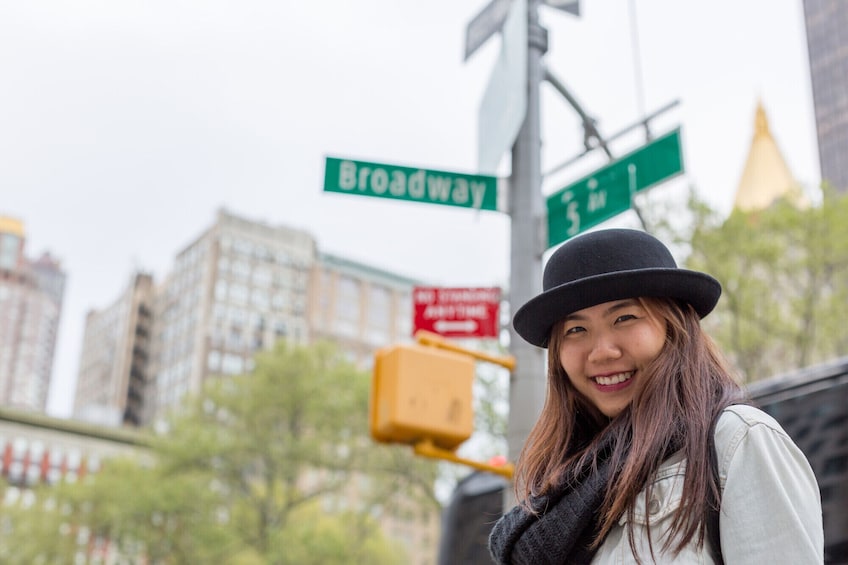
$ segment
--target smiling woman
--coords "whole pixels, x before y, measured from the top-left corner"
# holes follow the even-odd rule
[[[775,420],[749,404],[709,337],[701,331],[700,319],[712,311],[722,291],[719,282],[707,274],[678,268],[668,249],[658,239],[637,230],[600,230],[568,241],[553,253],[544,271],[543,292],[516,311],[513,325],[521,338],[548,350],[547,396],[542,412],[528,438],[516,466],[516,495],[520,503],[497,522],[488,541],[492,556],[499,564],[630,563],[822,563],[824,546],[820,497],[816,479],[805,457]]]

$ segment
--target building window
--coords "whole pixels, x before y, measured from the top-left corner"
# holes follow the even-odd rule
[[[257,309],[265,311],[269,309],[269,304],[270,302],[267,290],[259,289],[260,288],[254,288],[251,295],[251,302],[253,306]]]
[[[215,350],[211,350],[208,355],[207,364],[209,371],[214,373],[220,371],[221,365],[221,353]]]
[[[234,277],[240,280],[249,280],[251,272],[250,267],[247,262],[239,260],[233,262],[232,267],[232,272]]]
[[[227,282],[223,280],[217,280],[215,287],[215,296],[216,300],[221,301],[226,300],[228,288]]]
[[[360,315],[360,282],[346,276],[341,276],[338,282],[338,298],[336,302],[336,316],[339,321],[355,325],[358,323]]]
[[[229,297],[231,301],[237,304],[247,304],[249,296],[248,288],[243,285],[237,284],[232,284],[229,289]]]
[[[399,298],[396,322],[399,336],[404,337],[412,335],[413,313],[411,294],[405,294]]]
[[[272,298],[271,305],[274,310],[277,311],[284,309],[286,305],[286,295],[282,293],[275,293]]]
[[[377,286],[372,286],[369,292],[368,308],[366,312],[367,326],[367,338],[369,342],[376,345],[390,341],[391,337],[392,322],[391,313],[391,294],[388,288]]]
[[[272,278],[271,271],[267,268],[256,268],[253,273],[253,282],[255,286],[266,288],[271,286]]]
[[[229,375],[242,374],[244,367],[244,361],[242,357],[231,354],[224,354],[222,361],[222,373]]]
[[[17,266],[21,238],[10,234],[0,234],[0,267],[9,270],[14,270]]]
[[[287,329],[286,324],[284,321],[279,320],[274,323],[274,333],[277,339],[286,337],[287,333]]]

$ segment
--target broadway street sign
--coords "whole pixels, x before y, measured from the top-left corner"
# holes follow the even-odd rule
[[[630,208],[632,194],[648,189],[683,172],[680,132],[678,129],[607,165],[553,194],[547,198],[548,230],[548,246],[552,247]]]
[[[497,211],[497,176],[474,175],[375,163],[327,157],[325,164],[324,191],[453,206],[475,209]]]

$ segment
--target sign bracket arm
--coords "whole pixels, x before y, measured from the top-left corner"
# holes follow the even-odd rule
[[[680,100],[673,100],[673,101],[658,109],[641,119],[608,137],[606,141],[610,143],[635,129],[642,127],[647,127],[648,122],[652,119],[680,104]],[[597,147],[590,147],[579,154],[554,167],[543,174],[543,178],[549,176],[569,166],[583,157],[595,149]]]
[[[472,356],[476,359],[499,365],[511,371],[515,368],[515,358],[512,356],[503,356],[490,354],[485,352],[472,350],[465,348],[450,341],[438,334],[424,330],[418,330],[415,334],[415,340],[420,344]]]
[[[579,103],[560,80],[546,67],[543,69],[544,73],[544,79],[560,93],[578,114],[581,118],[584,130],[584,144],[587,150],[593,149],[589,142],[593,138],[597,140],[599,144],[609,159],[614,159],[607,142],[601,135],[596,126],[596,120],[592,117],[588,115]]]

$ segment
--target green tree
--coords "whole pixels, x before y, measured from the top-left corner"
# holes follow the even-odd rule
[[[665,220],[652,224],[652,232],[685,247],[685,266],[710,273],[722,283],[723,293],[714,313],[705,320],[705,326],[747,381],[754,380],[844,355],[848,345],[848,334],[842,322],[846,309],[848,289],[848,225],[844,220],[848,211],[848,197],[824,188],[821,204],[800,208],[780,199],[767,209],[748,213],[736,210],[724,218],[691,191],[685,214],[665,214]],[[688,217],[692,220],[681,226],[667,220],[674,217]]]
[[[271,351],[257,354],[254,370],[248,375],[212,379],[197,398],[190,400],[169,423],[167,432],[152,438],[150,458],[107,461],[101,470],[81,483],[39,493],[39,498],[55,500],[51,510],[37,504],[20,512],[28,517],[14,520],[15,537],[37,539],[27,556],[62,555],[70,562],[66,536],[55,536],[58,527],[79,540],[108,540],[128,556],[147,555],[150,563],[171,564],[196,563],[373,563],[391,565],[405,561],[402,551],[388,543],[370,515],[405,506],[431,512],[437,509],[433,492],[436,464],[413,456],[410,449],[375,445],[367,435],[369,376],[355,369],[337,349],[326,343],[303,348],[281,342]],[[7,555],[24,554],[9,543],[1,544]]]
[[[66,564],[73,563],[73,556],[78,547],[75,539],[71,534],[69,523],[70,513],[69,508],[58,508],[57,498],[61,499],[42,488],[29,493],[0,480],[0,487],[6,494],[0,519],[0,562],[9,565]]]
[[[299,519],[289,529],[289,543],[284,547],[277,548],[280,558],[278,562],[301,565],[322,565],[328,563],[356,563],[380,565],[401,565],[407,561],[403,548],[396,543],[387,543],[382,540],[376,522],[368,515],[347,512],[332,516],[318,511],[315,505],[308,505],[298,513]]]

